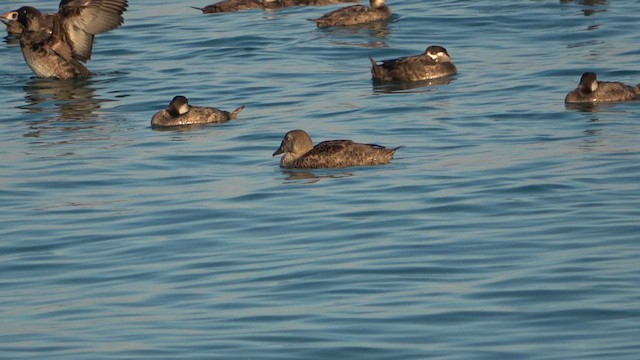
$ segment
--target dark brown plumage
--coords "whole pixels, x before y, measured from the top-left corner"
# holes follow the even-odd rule
[[[441,46],[429,46],[423,54],[388,60],[383,60],[380,65],[371,57],[369,57],[372,65],[371,71],[373,79],[381,81],[416,81],[433,79],[456,74],[457,70],[445,48]]]
[[[5,19],[16,17],[16,21],[20,23],[24,29],[23,33],[20,37],[20,42],[23,55],[27,64],[38,77],[55,77],[61,79],[90,76],[91,72],[81,63],[90,60],[95,35],[109,31],[116,28],[122,24],[124,20],[122,16],[128,5],[127,0],[62,0],[59,5],[59,12],[51,14],[44,14],[32,7],[25,6],[4,15]]]
[[[192,8],[199,10],[206,14],[209,13],[232,12],[251,9],[266,9],[271,10],[299,6],[320,6],[344,3],[356,3],[360,0],[224,0],[217,3],[207,6],[203,8],[193,7]]]
[[[384,0],[370,0],[370,6],[356,5],[341,8],[330,12],[317,19],[307,19],[316,23],[318,27],[343,26],[352,26],[377,21],[386,20],[390,18],[392,14],[390,8],[386,5]]]
[[[224,0],[217,3],[210,5],[203,7],[205,8],[191,7],[201,11],[206,14],[213,13],[230,12],[234,12],[243,10],[254,9],[258,9],[263,8],[263,4],[261,0]]]
[[[617,102],[631,100],[636,100],[640,99],[640,85],[632,86],[627,85],[620,82],[610,82],[598,81],[595,72],[585,72],[582,76],[578,87],[567,94],[565,98],[565,103],[583,103],[606,102]]]
[[[281,158],[280,163],[280,167],[285,168],[336,168],[356,166],[377,165],[386,164],[390,162],[399,147],[393,148],[386,148],[380,145],[370,144],[356,143],[350,140],[331,140],[322,142],[314,146],[310,136],[303,130],[291,130],[284,137],[279,148],[273,154],[273,156],[284,154]]]
[[[240,106],[232,112],[224,111],[215,108],[207,107],[189,106],[187,97],[181,96],[175,96],[172,100],[167,108],[158,112],[152,117],[151,126],[176,126],[213,123],[223,123],[232,119],[236,119],[238,115],[246,106]]]

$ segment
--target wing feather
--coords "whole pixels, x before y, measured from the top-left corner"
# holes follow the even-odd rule
[[[127,0],[62,0],[59,6],[59,12],[63,21],[64,30],[73,50],[74,57],[79,60],[85,62],[90,59],[95,35],[109,31],[118,27],[124,22],[123,14],[128,5]]]

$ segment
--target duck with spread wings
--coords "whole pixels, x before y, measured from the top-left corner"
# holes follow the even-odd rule
[[[59,5],[59,12],[51,14],[44,14],[34,7],[24,6],[1,16],[5,19],[16,21],[22,25],[24,29],[20,39],[21,48],[25,60],[30,69],[39,77],[51,77],[61,79],[68,79],[91,76],[91,72],[82,64],[90,60],[95,35],[112,30],[120,26],[124,21],[122,14],[126,11],[128,4],[127,0],[62,0]]]

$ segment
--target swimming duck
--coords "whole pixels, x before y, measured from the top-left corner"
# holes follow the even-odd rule
[[[6,20],[14,19],[23,26],[24,30],[20,38],[21,49],[25,60],[30,69],[39,77],[53,77],[61,79],[67,79],[90,76],[91,72],[82,64],[90,59],[95,35],[114,29],[121,25],[124,20],[122,16],[128,5],[127,0],[61,0],[58,13],[44,14],[35,8],[28,6],[24,6],[16,10],[2,15]]]
[[[322,142],[314,146],[310,136],[303,130],[292,130],[285,134],[280,146],[273,154],[273,156],[284,154],[281,158],[280,163],[280,168],[335,168],[355,166],[377,165],[389,163],[399,147],[393,148],[386,148],[380,145],[370,144],[356,143],[350,140],[331,140]]]
[[[219,2],[211,5],[203,7],[205,8],[191,7],[201,11],[205,14],[213,13],[230,12],[234,12],[243,10],[254,9],[258,9],[263,8],[263,0],[223,0]]]
[[[416,81],[432,79],[456,74],[457,70],[445,48],[441,46],[429,46],[423,54],[388,60],[382,60],[380,65],[369,55],[372,66],[371,71],[373,80],[388,81]]]
[[[232,119],[236,119],[238,115],[246,106],[240,106],[232,112],[224,111],[214,108],[208,107],[190,106],[186,97],[182,96],[175,96],[172,100],[167,108],[154,114],[151,121],[151,126],[175,126],[212,123],[223,123]]]
[[[322,6],[338,4],[347,3],[357,3],[361,0],[270,0],[265,0],[265,8],[278,6],[283,8],[287,7],[304,6]]]
[[[391,15],[391,9],[386,5],[384,0],[370,0],[370,6],[356,5],[341,8],[330,12],[317,19],[307,19],[316,23],[318,27],[343,26],[350,26],[389,19]]]
[[[598,81],[595,72],[586,72],[582,75],[578,87],[567,94],[565,98],[565,103],[582,103],[605,102],[614,102],[640,99],[640,85],[632,86],[626,85],[620,82],[610,82]]]

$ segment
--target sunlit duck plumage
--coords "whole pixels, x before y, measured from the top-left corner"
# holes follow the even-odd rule
[[[39,77],[53,77],[61,79],[69,79],[79,77],[85,77],[91,75],[90,71],[81,63],[90,60],[95,35],[109,31],[116,28],[122,24],[124,20],[122,16],[128,5],[127,0],[62,0],[59,5],[59,12],[51,14],[44,14],[31,6],[24,6],[16,10],[2,15],[6,19],[14,19],[24,27],[20,40],[21,48],[25,60],[30,69]]]
[[[217,3],[206,6],[204,8],[192,7],[193,8],[201,11],[205,14],[213,13],[230,12],[234,12],[243,10],[254,9],[259,9],[263,8],[263,0],[224,0]]]
[[[582,103],[605,102],[615,102],[640,99],[640,85],[632,86],[627,85],[620,82],[612,82],[598,81],[595,72],[586,72],[582,75],[578,87],[567,94],[565,98],[565,103]]]
[[[224,111],[215,108],[194,106],[189,105],[187,97],[182,96],[175,96],[172,100],[167,108],[154,114],[151,121],[151,126],[175,126],[214,123],[223,123],[232,119],[236,119],[238,115],[244,108],[244,106],[240,106],[232,112]]]
[[[269,1],[265,1],[265,7],[283,7],[306,6],[322,6],[338,4],[347,3],[357,3],[361,0],[273,0]]]
[[[280,161],[280,167],[285,168],[338,168],[356,166],[379,165],[389,163],[392,159],[396,150],[401,147],[391,148],[386,148],[380,145],[370,144],[356,143],[350,140],[330,140],[322,142],[314,146],[310,136],[303,130],[293,130],[285,134],[280,146],[273,154],[273,156],[283,154]]]
[[[433,79],[456,74],[457,70],[445,48],[441,46],[429,46],[423,54],[387,60],[382,60],[380,65],[371,57],[369,57],[372,65],[371,71],[373,80],[386,81],[416,81]]]
[[[384,0],[370,0],[370,6],[354,5],[338,9],[330,12],[317,19],[307,19],[316,23],[318,27],[343,26],[349,26],[384,20],[390,18],[392,14],[390,8],[386,5]]]

